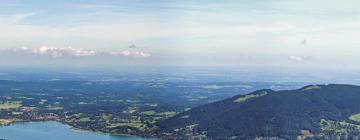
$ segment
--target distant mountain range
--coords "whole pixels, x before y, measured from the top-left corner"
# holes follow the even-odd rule
[[[241,95],[213,103],[204,105],[179,114],[171,118],[158,123],[159,129],[159,133],[163,134],[165,138],[190,139],[300,139],[359,139],[360,135],[360,101],[360,86],[331,84],[329,85],[311,85],[295,90],[285,90],[281,91],[265,90],[261,90],[250,93],[246,95]]]

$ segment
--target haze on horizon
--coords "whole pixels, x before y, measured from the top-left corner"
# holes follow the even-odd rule
[[[70,1],[60,0],[49,1],[37,0],[32,1],[8,0],[2,0],[0,6],[0,67],[17,66],[28,67],[68,66],[90,66],[114,68],[132,66],[218,66],[241,67],[253,66],[257,68],[284,68],[301,69],[316,68],[338,70],[355,70],[359,68],[356,62],[360,59],[359,52],[360,10],[357,6],[358,1],[353,0],[347,2],[319,0],[315,1],[308,0],[298,1],[283,0],[279,1],[245,0],[208,1],[204,0],[197,1],[193,0],[186,1],[180,0],[167,1],[163,0],[152,1],[140,0],[121,0],[117,1],[105,0],[93,0],[89,1],[81,0]]]

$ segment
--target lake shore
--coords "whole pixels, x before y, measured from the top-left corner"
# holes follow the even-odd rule
[[[7,126],[20,123],[28,123],[45,122],[53,122],[60,123],[67,126],[72,130],[77,131],[84,131],[98,133],[107,135],[116,136],[134,137],[140,137],[148,139],[151,139],[149,138],[151,137],[146,137],[137,135],[123,134],[121,134],[109,133],[96,130],[84,129],[76,127],[68,123],[60,121],[49,120],[37,121],[26,121],[22,120],[20,121],[18,120],[14,121],[3,119],[0,119],[0,123],[3,120],[4,124],[0,124],[0,126]],[[152,139],[154,139],[154,138],[150,138]]]
[[[31,127],[31,128],[36,130],[38,127],[40,131],[41,130],[43,129],[47,131],[48,129],[45,127],[49,127],[52,129],[59,129],[59,131],[66,131],[62,133],[68,134],[81,135],[81,134],[86,135],[92,135],[96,137],[104,137],[114,139],[114,140],[118,138],[121,139],[129,139],[144,140],[149,138],[144,138],[139,136],[127,135],[115,135],[107,133],[100,132],[94,131],[90,131],[82,129],[75,128],[67,124],[61,122],[55,121],[16,121],[18,122],[13,122],[10,124],[6,126],[0,126],[0,130],[1,129],[7,130],[7,128],[11,130],[15,128],[17,129],[22,128]],[[20,130],[18,134],[15,135],[21,135],[21,132],[24,132],[24,134],[28,134],[27,133],[23,131],[27,131],[28,130]],[[49,133],[49,136],[53,131],[54,133],[57,131],[51,130]],[[40,133],[43,134],[48,135],[44,131]],[[6,137],[0,137],[1,138],[8,138]],[[34,130],[30,130],[28,131],[33,131]]]

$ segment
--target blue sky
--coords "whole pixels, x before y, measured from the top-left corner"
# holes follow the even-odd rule
[[[110,66],[131,65],[151,65],[202,66],[237,66],[302,67],[316,67],[357,69],[356,62],[360,59],[359,52],[360,39],[358,39],[360,26],[359,21],[360,10],[357,6],[359,2],[351,0],[345,2],[320,0],[316,1],[306,0],[299,1],[285,0],[227,0],[223,1],[209,0],[92,0],[49,0],[2,0],[0,4],[0,53],[5,53],[1,57],[0,65],[18,64],[23,65],[43,65],[47,64],[70,65],[75,62],[81,65],[98,65],[106,63]],[[137,47],[129,48],[133,44]]]

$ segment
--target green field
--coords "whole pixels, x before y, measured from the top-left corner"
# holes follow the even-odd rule
[[[150,111],[146,111],[141,113],[141,114],[148,115],[148,116],[155,115],[157,113],[155,111],[151,110]]]
[[[240,97],[235,100],[234,101],[234,102],[239,103],[243,102],[249,99],[256,98],[267,95],[267,93],[265,92],[258,94],[252,94],[246,95],[242,97]]]
[[[349,117],[349,119],[355,121],[360,122],[360,113],[358,114],[356,114]]]
[[[0,110],[4,110],[13,109],[20,108],[18,107],[22,106],[21,102],[6,102],[1,104],[0,105]]]

